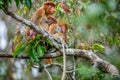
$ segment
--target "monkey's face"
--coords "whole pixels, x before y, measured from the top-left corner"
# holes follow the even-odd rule
[[[55,7],[54,7],[50,5],[48,6],[47,7],[45,11],[47,15],[51,15],[55,13]]]
[[[56,10],[55,11],[55,7],[51,7],[50,12],[52,14],[54,14]]]
[[[43,4],[45,11],[46,15],[51,15],[55,13],[55,6],[54,2],[50,1],[47,1],[43,3]]]

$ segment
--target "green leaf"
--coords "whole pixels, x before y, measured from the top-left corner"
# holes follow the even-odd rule
[[[41,34],[37,34],[35,38],[35,39],[39,39],[43,36]]]
[[[20,0],[21,4],[23,4],[23,1],[25,0]]]
[[[47,39],[47,43],[52,46],[53,46],[53,45],[52,41],[51,41]]]
[[[28,12],[29,8],[25,6],[23,9],[24,14],[26,14]]]
[[[2,0],[1,2],[0,0],[0,4],[3,4]]]
[[[27,65],[27,69],[25,70],[25,74],[28,75],[30,71],[31,68],[31,64],[29,62]]]
[[[15,0],[17,8],[19,5],[19,1],[21,0]]]
[[[99,71],[97,68],[86,66],[80,66],[79,69],[79,73],[81,76],[86,78],[90,78],[96,75]]]
[[[56,10],[59,10],[60,6],[60,3],[59,3],[56,8]]]
[[[3,7],[3,3],[4,2],[0,1],[0,9],[4,8]]]
[[[35,62],[39,62],[39,60],[37,56],[36,55],[35,56],[36,52],[33,48],[32,51],[29,51],[30,57],[32,57],[32,58]]]
[[[29,8],[31,8],[32,4],[31,0],[25,0],[25,5]]]
[[[8,3],[12,3],[12,1],[11,0],[7,0]]]
[[[38,42],[37,40],[33,48],[37,48],[35,47],[39,44],[40,40]]]
[[[25,44],[27,45],[24,51],[25,53],[29,53],[30,52],[32,48],[30,44],[28,43]]]
[[[43,46],[39,45],[37,47],[37,51],[40,57],[43,57],[45,50],[45,48]]]
[[[17,44],[13,52],[14,56],[15,58],[17,54],[18,55],[21,51],[21,48],[24,44],[24,42],[21,42]]]
[[[20,17],[21,14],[21,10],[17,10],[19,11],[17,12]]]
[[[102,52],[103,52],[105,47],[103,45],[96,43],[94,43],[91,48],[94,50],[98,50]]]
[[[18,39],[18,36],[16,35],[13,40],[14,44]]]

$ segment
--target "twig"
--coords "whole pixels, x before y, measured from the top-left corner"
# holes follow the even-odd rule
[[[66,57],[64,45],[63,41],[60,37],[63,49],[63,70],[62,79],[60,80],[65,80],[66,76]]]
[[[47,74],[49,78],[49,80],[53,80],[48,70],[47,71],[47,67],[51,66],[51,64],[46,64],[48,65],[44,65],[42,69],[44,69],[44,70]],[[32,67],[39,69],[40,68],[39,65],[32,65]]]
[[[44,71],[48,74],[49,80],[53,80],[49,72],[46,68],[46,66],[44,66]]]
[[[75,75],[76,71],[75,73],[76,67],[76,60],[74,56],[73,58],[73,70],[74,70],[72,74],[72,76],[73,80],[77,80],[75,79]]]
[[[73,73],[79,70],[80,69],[76,69],[74,70],[66,71],[66,73]],[[72,79],[74,80],[73,76]],[[76,79],[75,78],[75,80],[76,80]]]

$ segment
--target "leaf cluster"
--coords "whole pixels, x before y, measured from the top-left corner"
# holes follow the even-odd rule
[[[19,55],[24,55],[22,54],[26,55],[29,55],[31,58],[33,62],[39,62],[39,57],[43,57],[46,52],[47,54],[47,49],[51,48],[52,46],[52,42],[47,39],[43,38],[41,34],[38,34],[34,37],[36,38],[33,38],[32,35],[28,41],[26,38],[26,36],[16,35],[14,38],[14,45],[15,47],[13,49],[14,57],[18,56]]]
[[[32,1],[30,0],[14,0],[16,4],[16,5],[18,8],[20,4],[27,6],[29,8],[33,7],[32,6]],[[8,6],[11,4],[12,4],[12,0],[1,0],[0,3],[0,9],[3,9],[4,8],[4,4]]]

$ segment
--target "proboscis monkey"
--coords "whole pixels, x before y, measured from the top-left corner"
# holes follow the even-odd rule
[[[65,41],[65,38],[63,38],[67,35],[64,35],[65,29],[66,29],[65,26],[62,25],[62,26],[59,25],[56,18],[55,18],[51,16],[49,17],[48,18],[49,23],[50,22],[49,26],[50,24],[49,31],[50,33],[55,36],[61,38]]]
[[[51,1],[48,1],[44,2],[40,8],[36,10],[31,19],[29,20],[34,23],[38,26],[40,26],[44,28],[44,29],[48,31],[49,27],[47,17],[54,14],[55,10],[55,4]],[[29,36],[29,33],[31,29],[28,27],[26,29],[26,35]]]
[[[49,28],[47,24],[46,25],[46,26],[43,24],[48,22],[47,17],[54,14],[55,10],[55,4],[51,1],[47,1],[43,3],[42,7],[41,7],[38,9],[36,11],[33,15],[31,19],[29,20],[39,26],[40,25],[45,28],[47,31],[48,29]],[[43,25],[44,26],[42,26],[42,25]]]

